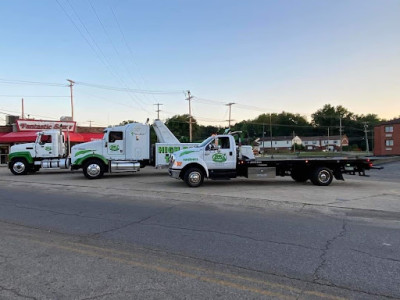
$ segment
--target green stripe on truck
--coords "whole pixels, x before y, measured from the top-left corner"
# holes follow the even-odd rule
[[[89,158],[97,158],[103,161],[106,166],[108,165],[108,161],[104,156],[97,154],[92,153],[79,158],[74,161],[73,165],[78,166],[82,165],[83,161],[87,160]]]
[[[31,152],[26,151],[22,151],[20,152],[14,152],[9,154],[9,161],[11,161],[16,158],[23,158],[29,163],[33,163],[33,159],[30,153]]]

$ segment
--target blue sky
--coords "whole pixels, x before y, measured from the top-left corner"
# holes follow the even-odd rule
[[[69,91],[66,79],[70,78],[78,83],[74,87],[75,119],[83,126],[90,120],[97,125],[116,124],[123,120],[132,119],[138,121],[156,118],[154,103],[162,103],[161,119],[188,112],[188,105],[183,91],[190,89],[193,95],[193,114],[201,123],[226,126],[228,115],[225,103],[234,102],[231,115],[236,121],[252,118],[261,113],[288,111],[308,116],[327,103],[344,106],[359,114],[375,113],[384,118],[392,118],[400,115],[400,1],[266,1],[182,1],[143,1],[47,0],[32,1],[4,0],[0,10],[0,32],[2,39],[0,50],[0,120],[4,118],[4,112],[21,112],[20,97],[25,98],[25,111],[36,118],[58,119],[62,115],[70,115]],[[133,93],[90,87],[82,83],[123,88],[163,91],[159,94]],[[61,84],[66,86],[28,85],[14,80]]]

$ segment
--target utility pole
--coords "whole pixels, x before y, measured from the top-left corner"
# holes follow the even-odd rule
[[[265,148],[265,143],[264,139],[265,133],[265,125],[263,122],[263,127],[262,131],[263,129],[262,136],[262,150],[263,148],[262,152],[262,156],[264,156]]]
[[[270,136],[271,152],[271,158],[273,158],[273,154],[272,141],[272,115],[270,112]]]
[[[153,104],[157,106],[157,111],[156,109],[157,114],[157,118],[159,121],[160,117],[159,114],[161,110],[160,109],[160,105],[164,105],[160,103],[155,103],[157,104]]]
[[[69,85],[70,89],[71,105],[71,116],[73,122],[74,120],[74,114],[73,97],[73,85],[76,83],[72,80],[68,79],[66,80],[71,84]]]
[[[293,148],[294,146],[293,151],[295,155],[296,152],[296,146],[295,135],[295,131],[293,131]]]
[[[329,144],[330,146],[330,129],[328,126],[328,137],[327,148],[328,152],[330,149]]]
[[[340,129],[339,127],[340,133],[340,151],[342,154],[342,149],[343,151],[342,146],[342,117],[343,116],[339,115],[340,121]]]
[[[193,97],[191,95],[190,90],[187,91],[188,97],[185,99],[189,101],[189,139],[191,143],[192,141],[192,121],[191,104],[191,100]]]
[[[89,122],[89,126],[91,129],[92,125],[91,127],[93,121],[91,120],[87,121]]]
[[[368,133],[368,123],[366,122],[363,123],[364,125],[365,139],[366,143],[366,149],[368,155],[369,153],[369,148]]]
[[[236,104],[232,102],[225,105],[228,106],[229,106],[229,121],[228,119],[229,125],[229,129],[231,126],[231,109],[232,105]]]
[[[24,119],[24,100],[22,97],[22,119]]]

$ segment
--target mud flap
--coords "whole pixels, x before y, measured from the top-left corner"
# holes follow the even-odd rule
[[[340,180],[344,181],[344,178],[342,172],[341,172],[337,170],[333,172],[333,174],[336,180]]]

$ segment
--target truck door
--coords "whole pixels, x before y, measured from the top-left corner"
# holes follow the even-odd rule
[[[124,135],[123,131],[110,131],[108,137],[107,153],[108,153],[111,159],[125,159],[124,139]]]
[[[54,150],[53,139],[51,134],[40,134],[37,141],[36,148],[37,156],[40,157],[53,157],[57,154],[54,154]]]
[[[236,154],[235,145],[230,145],[234,142],[230,138],[226,136],[227,137],[217,137],[210,142],[205,148],[204,155],[204,159],[209,169],[226,170],[236,169]]]

